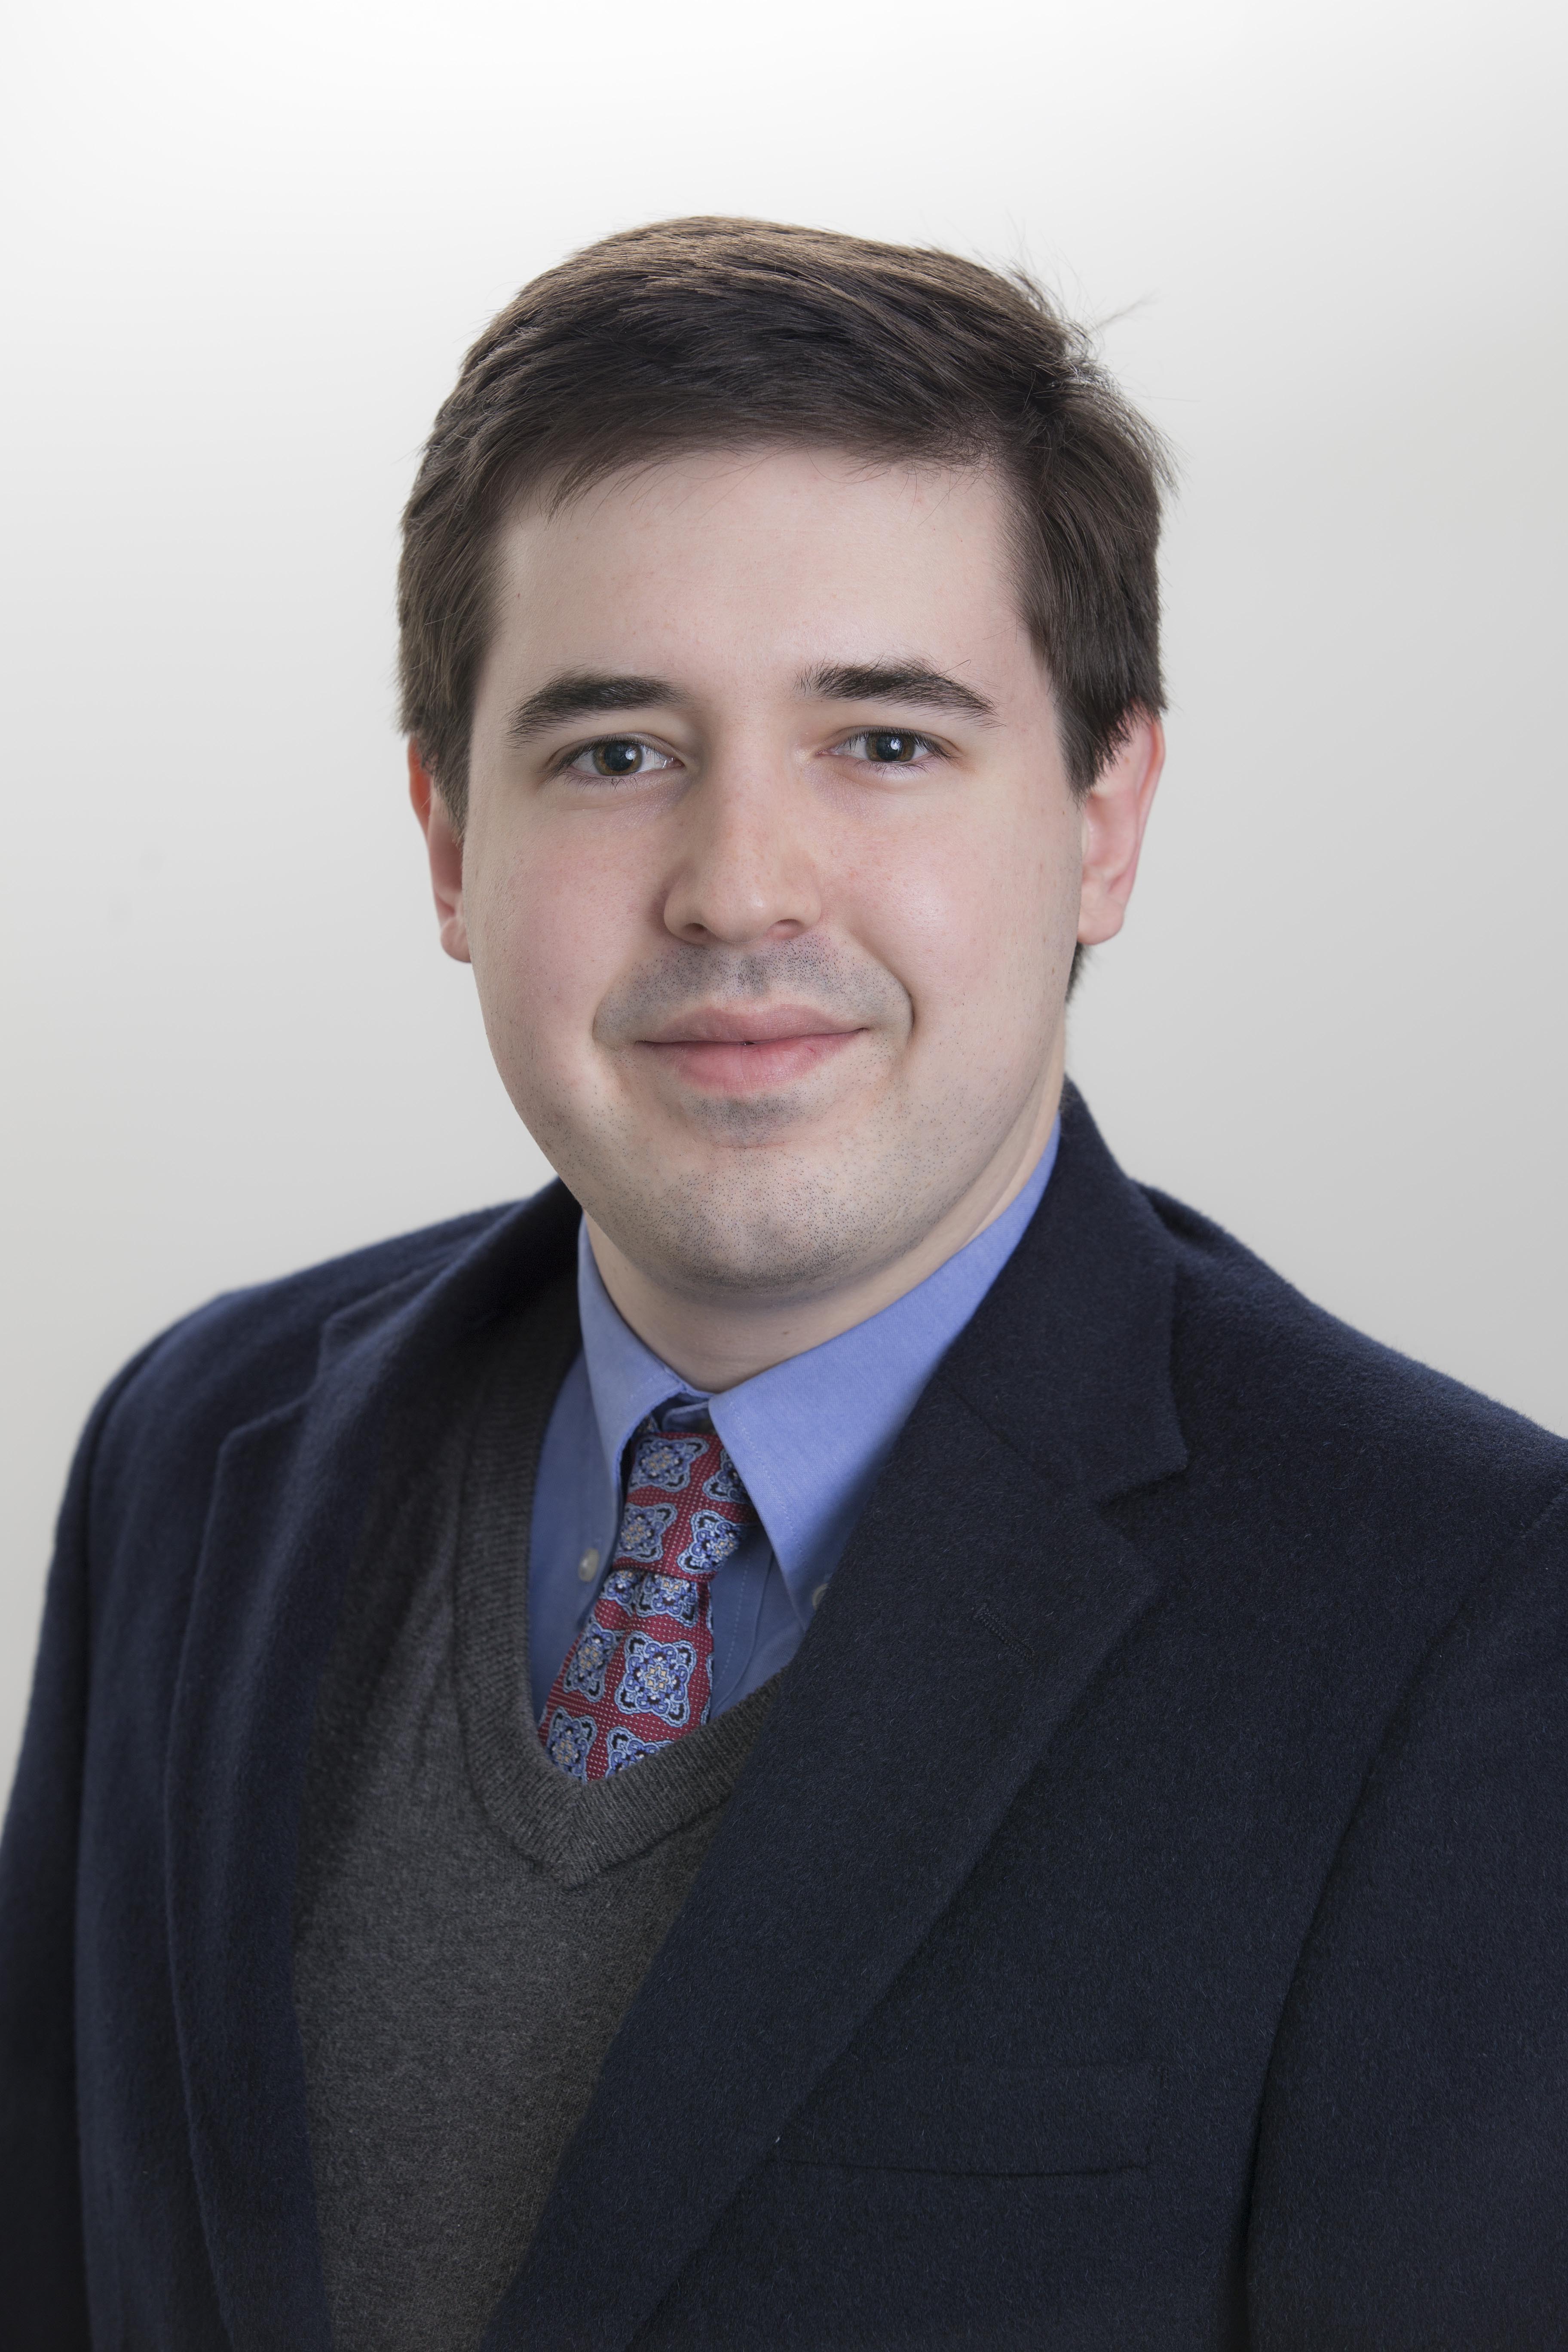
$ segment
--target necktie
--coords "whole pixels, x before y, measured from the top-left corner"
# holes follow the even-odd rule
[[[733,1554],[757,1515],[717,1434],[660,1431],[651,1417],[637,1432],[616,1553],[590,1614],[552,1686],[541,1720],[540,1737],[551,1762],[577,1780],[593,1781],[623,1769],[706,1722],[711,1697],[710,1586],[713,1571]]]

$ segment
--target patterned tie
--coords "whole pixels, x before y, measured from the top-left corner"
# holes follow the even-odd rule
[[[743,1529],[758,1517],[718,1435],[660,1431],[652,1417],[637,1432],[617,1549],[610,1572],[548,1696],[539,1734],[550,1761],[578,1780],[595,1780],[623,1769],[707,1721],[710,1699],[710,1582],[714,1570],[738,1549]]]

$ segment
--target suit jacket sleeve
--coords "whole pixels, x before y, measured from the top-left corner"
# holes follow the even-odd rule
[[[1568,2332],[1568,1498],[1561,1495],[1439,1638],[1392,1724],[1326,1888],[1283,2019],[1266,2095],[1250,2235],[1251,2341],[1258,2352],[1319,2352],[1323,2346],[1563,2345]]]
[[[77,1864],[89,1674],[89,1521],[94,1463],[104,1425],[139,1357],[101,1398],[79,1446],[60,1517],[27,1723],[0,1852],[0,2306],[11,2352],[85,2352],[90,2342],[85,2287],[76,2088],[74,1995]]]

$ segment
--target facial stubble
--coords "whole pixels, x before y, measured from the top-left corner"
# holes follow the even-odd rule
[[[900,982],[876,960],[811,933],[772,947],[742,951],[678,941],[631,971],[606,994],[594,1024],[594,1043],[616,1076],[585,1117],[582,1100],[532,1103],[528,1118],[538,1140],[594,1222],[643,1274],[677,1296],[778,1301],[809,1298],[875,1274],[913,1250],[958,1202],[1004,1138],[1014,1110],[1005,1084],[976,1087],[973,1070],[959,1099],[916,1105],[909,1060],[918,1048],[916,1007]],[[860,1033],[848,1051],[882,1064],[841,1102],[810,1078],[765,1097],[725,1097],[665,1082],[653,1090],[643,1042],[698,1009],[753,1010],[770,1002],[808,1006]]]

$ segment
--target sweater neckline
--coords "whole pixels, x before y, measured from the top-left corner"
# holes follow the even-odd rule
[[[458,1705],[468,1769],[487,1816],[510,1844],[563,1885],[579,1885],[654,1847],[727,1801],[777,1690],[776,1676],[732,1708],[620,1773],[584,1784],[548,1762],[531,1714],[527,1612],[530,1525],[543,1433],[554,1399],[581,1344],[574,1281],[563,1276],[527,1307],[499,1323],[483,1373],[460,1474],[456,1568],[456,1662]]]

